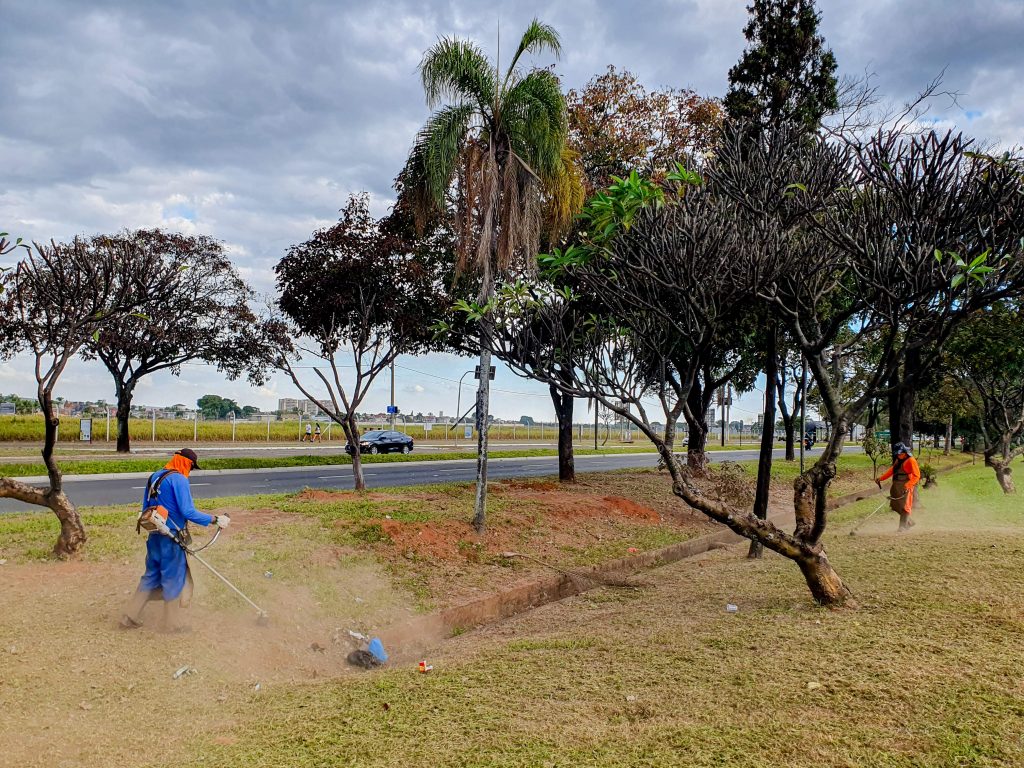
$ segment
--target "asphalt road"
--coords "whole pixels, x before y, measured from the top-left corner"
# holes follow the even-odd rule
[[[196,472],[190,478],[193,495],[197,500],[214,497],[294,492],[307,487],[320,488],[351,489],[353,485],[351,465]],[[471,481],[475,479],[476,464],[474,460],[381,463],[363,466],[368,487],[406,486],[457,481]],[[147,477],[136,473],[127,475],[74,476],[65,478],[65,491],[77,506],[90,506],[140,502]],[[492,459],[489,463],[489,479],[557,475],[557,457],[549,457]],[[656,453],[575,457],[577,472],[594,472],[633,468],[653,468],[657,463]],[[757,449],[708,452],[711,461],[756,459]],[[0,499],[0,512],[37,510],[40,508],[7,499]],[[775,459],[784,459],[784,451],[776,450]],[[155,461],[154,470],[160,467]],[[817,455],[816,450],[807,455]]]

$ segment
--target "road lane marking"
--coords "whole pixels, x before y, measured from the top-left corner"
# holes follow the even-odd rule
[[[213,483],[204,483],[190,482],[190,487],[203,486],[208,486]],[[134,490],[145,490],[148,486],[132,486],[131,489]]]

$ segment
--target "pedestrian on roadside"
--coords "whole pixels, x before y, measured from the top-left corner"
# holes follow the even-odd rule
[[[304,434],[300,440],[300,442],[305,442],[307,441],[312,442],[312,425],[307,422]]]
[[[192,449],[186,448],[176,452],[165,466],[151,475],[145,489],[142,505],[143,510],[161,508],[166,515],[165,533],[157,531],[149,533],[147,544],[146,569],[133,596],[124,610],[120,623],[121,628],[134,629],[142,626],[141,614],[150,600],[163,600],[164,608],[163,622],[164,630],[173,632],[187,631],[181,622],[180,610],[189,606],[193,588],[193,583],[182,542],[189,539],[188,522],[203,526],[215,525],[222,529],[228,527],[231,519],[226,515],[210,515],[196,509],[191,493],[188,479],[191,471],[200,469],[197,454]]]
[[[322,442],[321,433],[321,427],[319,423],[317,423],[314,431],[313,442]]]

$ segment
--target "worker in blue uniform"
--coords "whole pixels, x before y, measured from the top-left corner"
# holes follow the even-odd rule
[[[147,541],[146,570],[139,583],[138,588],[125,610],[120,623],[123,628],[132,629],[142,625],[141,615],[147,601],[162,599],[164,604],[164,629],[168,631],[183,631],[179,611],[188,605],[192,591],[192,583],[185,552],[179,541],[163,533],[151,532]],[[155,472],[150,476],[143,500],[143,509],[157,504],[167,511],[166,527],[173,533],[186,532],[188,522],[203,526],[216,525],[222,529],[228,526],[230,519],[227,515],[211,515],[197,510],[193,501],[188,480],[191,471],[200,469],[197,454],[191,449],[186,448],[176,452],[162,470]],[[150,488],[156,488],[156,493],[151,497]]]

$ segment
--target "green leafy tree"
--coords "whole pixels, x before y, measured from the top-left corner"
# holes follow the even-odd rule
[[[966,395],[977,411],[986,465],[992,468],[1004,493],[1015,493],[1011,464],[1015,458],[1024,454],[1024,307],[1018,302],[1000,302],[974,316],[968,323],[961,327],[949,346],[947,360],[964,382]]]
[[[729,70],[730,88],[723,102],[728,119],[743,121],[762,128],[783,123],[798,123],[808,133],[816,132],[823,117],[838,106],[835,57],[818,33],[819,15],[812,0],[755,0],[748,8],[749,18],[744,34],[748,44],[739,62]]]
[[[197,400],[197,405],[200,411],[206,419],[221,419],[228,418],[229,414],[233,412],[237,414],[242,411],[239,405],[232,399],[222,397],[218,395],[211,394],[207,394]]]
[[[868,430],[861,443],[864,454],[872,461],[873,469],[873,478],[878,476],[877,469],[879,462],[886,458],[890,452],[888,441],[875,435],[874,431]]]
[[[523,34],[505,70],[491,62],[475,42],[445,37],[426,52],[419,68],[428,105],[436,109],[419,133],[399,182],[420,223],[454,209],[459,269],[473,274],[478,281],[477,299],[485,305],[493,298],[496,280],[510,274],[531,273],[545,223],[553,231],[566,226],[583,194],[566,151],[567,120],[565,100],[557,77],[548,69],[519,70],[522,56],[547,51],[558,57],[562,47],[555,29],[534,19]],[[474,524],[480,532],[485,524],[488,438],[489,378],[482,375],[477,398],[478,466]],[[489,371],[492,354],[487,343],[480,343],[480,370]]]

